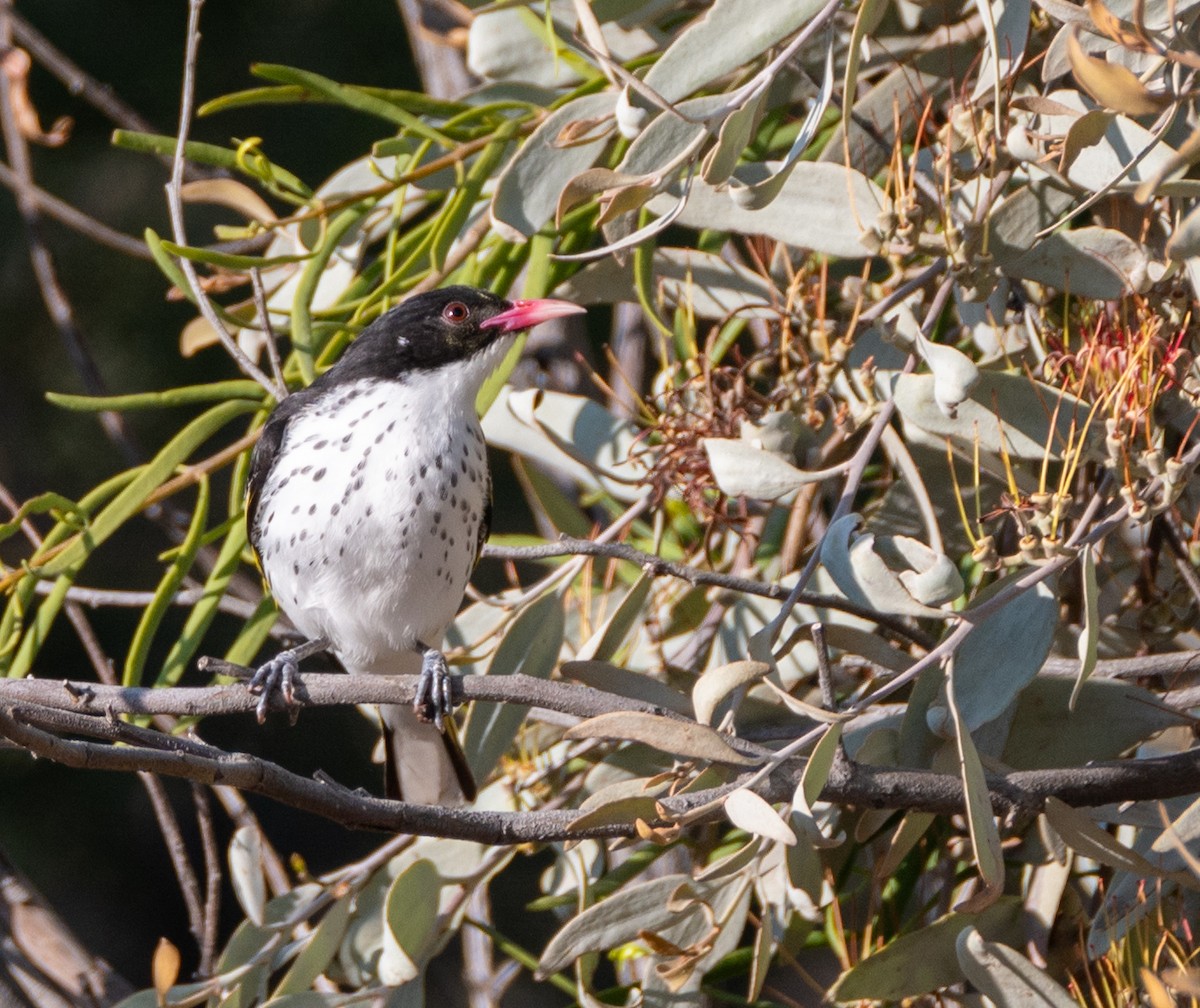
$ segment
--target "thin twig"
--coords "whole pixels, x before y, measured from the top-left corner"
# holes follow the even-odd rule
[[[74,230],[99,244],[134,258],[149,261],[153,258],[147,246],[141,240],[114,229],[35,185],[24,186],[24,194],[42,214]],[[18,177],[8,165],[0,163],[0,184],[16,193],[19,185]]]
[[[141,771],[136,774],[148,795],[184,900],[189,922],[189,928],[199,948],[203,948],[206,931],[204,909],[200,891],[199,881],[192,867],[175,812],[160,780],[152,773]]]
[[[552,543],[523,547],[510,547],[487,544],[482,553],[482,558],[506,561],[530,561],[577,555],[595,556],[632,562],[655,575],[668,575],[695,585],[706,585],[775,600],[789,599],[789,590],[783,586],[708,570],[669,560],[637,549],[625,543],[604,543],[564,536]],[[927,634],[905,623],[902,619],[861,606],[842,598],[801,591],[798,602],[812,607],[840,611],[878,623],[894,633],[925,648],[932,647],[934,642]]]
[[[0,72],[0,126],[8,156],[16,202],[24,224],[31,265],[44,304],[75,370],[89,394],[99,396],[107,391],[99,369],[77,324],[72,306],[59,281],[53,258],[41,232],[41,221],[38,201],[32,193],[34,182],[28,144],[14,113],[12,89],[7,73]],[[141,456],[120,414],[106,409],[96,414],[105,433],[129,464],[137,464]],[[11,6],[7,0],[0,4],[0,54],[11,48]]]
[[[553,809],[525,812],[498,812],[414,805],[375,798],[344,787],[326,778],[314,780],[295,775],[271,762],[162,734],[111,718],[92,716],[19,702],[0,705],[0,733],[34,753],[77,768],[156,772],[211,784],[220,783],[263,794],[290,805],[351,826],[457,838],[498,845],[593,837],[629,836],[637,833],[632,822],[574,826],[578,811]],[[1086,806],[1129,800],[1153,800],[1194,793],[1200,776],[1200,748],[1171,756],[1095,764],[1085,767],[1019,772],[987,779],[996,814],[1036,811],[1048,796]],[[820,799],[875,808],[901,808],[947,814],[963,811],[962,782],[958,775],[863,766],[839,756]],[[735,787],[750,786],[751,777],[743,774],[720,786],[660,800],[662,826],[707,805],[709,818],[721,816],[719,801]],[[787,774],[776,774],[760,782],[758,790],[769,801],[787,800],[803,767],[794,764]],[[106,740],[91,742],[61,739],[59,732]]]
[[[182,189],[187,139],[190,127],[194,101],[195,75],[199,41],[199,19],[204,0],[189,0],[188,16],[178,132],[170,181],[165,188],[174,241],[183,247],[188,244],[183,211]],[[199,310],[216,334],[223,347],[244,374],[260,384],[266,391],[280,401],[286,397],[286,388],[278,386],[249,358],[230,334],[214,309],[191,261],[184,257],[177,257],[178,264],[186,279]]]
[[[216,839],[208,790],[194,782],[191,789],[200,836],[205,868],[205,898],[203,910],[204,929],[200,947],[200,962],[197,973],[202,976],[212,975],[218,932],[222,872],[220,856]]]
[[[260,327],[262,331],[271,372],[278,388],[286,391],[287,388],[282,369],[276,334],[271,320],[260,269],[254,268],[249,272],[253,294],[253,298]]]

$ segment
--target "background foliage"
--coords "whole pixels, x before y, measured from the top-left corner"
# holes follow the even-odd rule
[[[418,1004],[431,962],[461,934],[465,999],[496,1004],[510,985],[584,1003],[799,1003],[913,998],[1171,1003],[1200,996],[1193,963],[1199,775],[1191,728],[1197,537],[1194,368],[1197,4],[935,3],[604,2],[478,8],[439,36],[462,47],[479,84],[464,95],[401,90],[352,70],[335,78],[306,66],[256,62],[249,91],[207,85],[205,66],[229,56],[207,36],[197,63],[199,107],[179,123],[194,139],[123,124],[114,147],[169,162],[171,219],[145,217],[144,246],[175,291],[195,304],[173,355],[122,397],[51,395],[57,408],[96,415],[133,467],[14,498],[5,535],[0,657],[8,677],[0,734],[40,755],[192,778],[202,869],[177,856],[199,975],[180,987],[173,946],[155,954],[155,981],[170,1002],[336,1004],[369,997]],[[339,821],[419,832],[310,871],[302,833],[263,824],[224,779],[314,809],[302,775],[255,787],[252,757],[222,762],[223,720],[176,716],[236,706],[238,686],[133,707],[128,687],[204,686],[201,654],[248,665],[287,638],[249,568],[240,500],[248,449],[274,398],[325,368],[360,328],[408,293],[452,281],[590,305],[587,331],[558,333],[577,357],[529,347],[544,370],[510,366],[484,394],[485,432],[516,480],[500,484],[510,512],[448,642],[467,681],[466,747],[485,788],[477,813],[419,811],[337,791]],[[90,641],[84,603],[134,614],[90,654],[97,687],[81,700],[16,679],[89,676],[86,663],[52,667],[56,626]],[[269,136],[298,106],[315,121],[350,113],[370,131],[315,167]],[[309,748],[281,765],[371,787],[367,760]],[[231,934],[217,927],[215,845],[231,832],[227,869],[243,920]],[[160,536],[135,585],[118,584],[123,542],[148,520]],[[17,72],[6,84],[9,163],[19,167]],[[131,440],[121,424],[160,410],[169,418]],[[142,777],[169,840],[162,783]],[[48,211],[17,178],[26,220]],[[360,700],[358,683],[331,687],[330,703]],[[290,735],[315,730],[320,713],[306,711]],[[276,758],[244,735],[235,747]]]

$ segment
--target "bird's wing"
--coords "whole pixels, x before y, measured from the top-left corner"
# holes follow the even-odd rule
[[[490,533],[493,506],[490,481],[489,477],[481,521],[477,535],[475,554],[475,561],[477,564]]]
[[[266,422],[252,453],[244,506],[249,541],[257,559],[257,543],[259,536],[258,522],[262,493],[268,478],[277,461],[285,436],[288,422],[303,405],[304,393],[300,392],[290,396],[277,406]]]

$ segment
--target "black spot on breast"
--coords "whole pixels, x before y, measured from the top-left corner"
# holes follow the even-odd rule
[[[315,515],[318,506],[314,503],[309,506],[308,513],[310,515]]]
[[[418,492],[414,502],[416,506],[420,506],[423,500],[423,492]]]
[[[320,481],[325,476],[327,471],[325,467],[322,467],[313,474],[313,478],[314,482]]]
[[[318,450],[323,449],[327,447],[329,443],[327,439],[322,439],[313,445],[314,449]]]

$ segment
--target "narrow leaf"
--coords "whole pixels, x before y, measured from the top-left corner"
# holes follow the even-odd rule
[[[725,814],[734,825],[753,834],[790,846],[797,842],[796,836],[772,806],[756,793],[746,788],[737,788],[726,797],[723,804]]]
[[[640,712],[616,711],[593,717],[573,726],[564,733],[564,737],[571,739],[595,738],[642,743],[660,751],[682,758],[695,759],[740,766],[755,765],[759,760],[741,754],[729,746],[718,733],[709,727],[673,718],[669,718]]]

